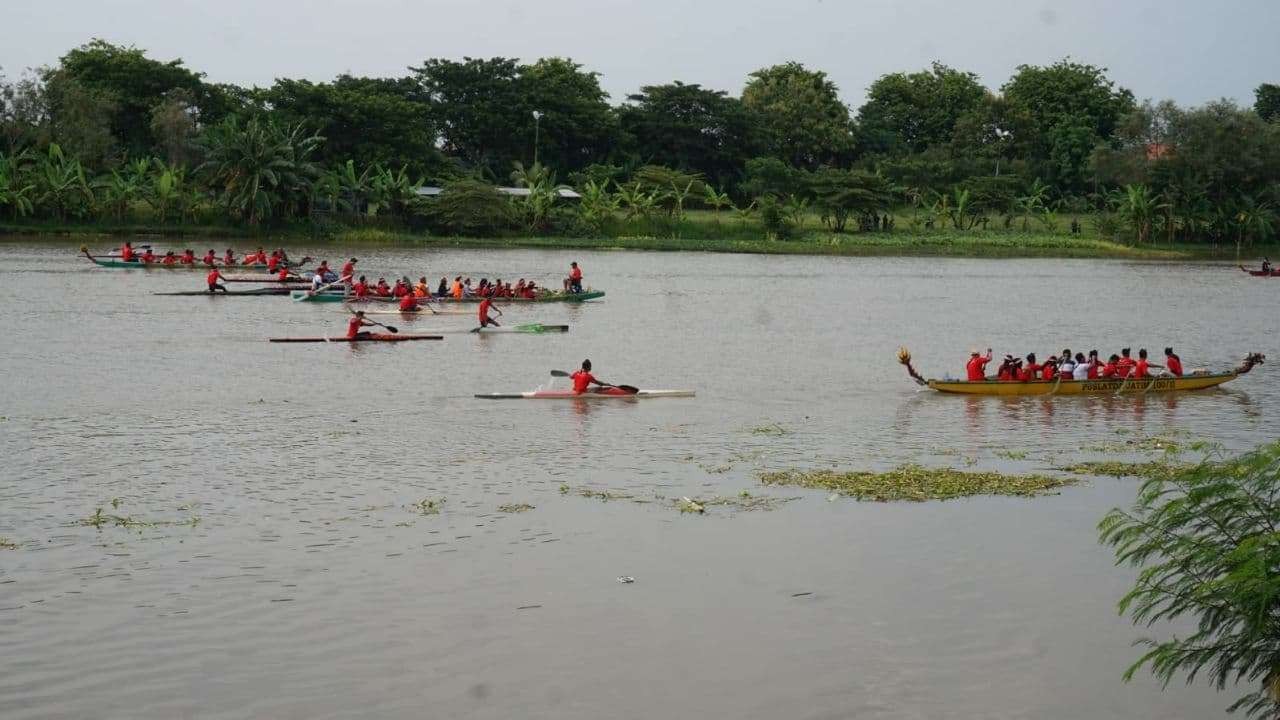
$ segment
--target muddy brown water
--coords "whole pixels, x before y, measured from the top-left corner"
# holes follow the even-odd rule
[[[918,392],[893,357],[906,344],[925,375],[961,374],[968,347],[993,345],[999,353],[1176,346],[1188,366],[1226,367],[1253,349],[1280,358],[1269,329],[1280,281],[1255,279],[1221,264],[1032,259],[826,258],[620,252],[359,250],[362,271],[556,281],[573,258],[607,297],[598,303],[509,308],[506,321],[569,323],[568,335],[449,335],[441,342],[361,347],[268,345],[267,336],[342,333],[341,309],[278,298],[151,297],[150,293],[200,287],[202,274],[95,269],[65,246],[19,242],[0,245],[0,368],[0,535],[20,548],[0,551],[0,715],[7,720],[60,717],[877,718],[1215,718],[1236,695],[1175,683],[1164,691],[1148,676],[1121,681],[1141,632],[1116,615],[1115,604],[1135,575],[1096,543],[1096,523],[1109,508],[1132,501],[1138,481],[1096,477],[1052,497],[874,504],[758,484],[760,470],[797,467],[886,468],[904,462],[1037,472],[1099,454],[1086,448],[1175,432],[1242,450],[1274,438],[1278,406],[1266,366],[1220,390],[1197,394],[1043,399],[956,398]],[[534,389],[589,356],[602,379],[644,387],[697,389],[697,398],[595,403],[474,400],[473,393]],[[679,514],[672,500],[748,493],[799,498],[769,512],[712,507],[705,516]],[[391,320],[405,331],[466,327],[470,317]],[[79,525],[97,509],[149,525]],[[518,502],[535,508],[512,515],[497,508]],[[582,497],[583,488],[631,497]],[[444,499],[435,514],[415,504]]]

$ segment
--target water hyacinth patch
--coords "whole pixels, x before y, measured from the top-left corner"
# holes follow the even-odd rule
[[[1042,475],[1013,475],[995,472],[975,472],[944,468],[927,468],[916,465],[904,465],[886,472],[814,470],[808,471],[793,470],[763,473],[760,478],[763,484],[828,490],[860,500],[882,501],[911,501],[944,500],[977,495],[999,495],[1029,497],[1052,494],[1059,488],[1077,483],[1077,479]]]
[[[1136,477],[1144,479],[1166,479],[1191,467],[1190,465],[1160,461],[1138,462],[1104,461],[1091,461],[1078,463],[1056,469],[1069,473],[1085,475],[1115,477]]]

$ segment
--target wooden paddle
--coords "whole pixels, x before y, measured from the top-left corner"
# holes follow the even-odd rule
[[[633,386],[627,385],[615,385],[607,383],[601,383],[602,386],[616,388],[622,390],[628,394],[635,394],[639,392],[639,389]],[[560,370],[553,370],[549,373],[554,377],[571,377],[571,374]]]
[[[299,302],[308,297],[312,297],[328,289],[351,279],[350,275],[344,276],[333,282],[322,286],[314,290],[306,291],[307,294],[292,298],[295,302]]]
[[[374,325],[383,327],[393,334],[400,332],[397,327],[384,324],[370,319],[366,316],[361,316],[364,320]],[[359,311],[349,308],[348,309],[353,316]]]

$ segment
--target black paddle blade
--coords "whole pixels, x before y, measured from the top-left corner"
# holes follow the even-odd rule
[[[571,375],[570,373],[560,370],[551,370],[550,375],[554,377],[570,377]]]
[[[627,385],[615,385],[615,387],[629,394],[637,394],[639,391],[639,389],[633,386]]]
[[[394,334],[399,332],[398,328],[394,326],[384,325],[383,327],[390,332]]]

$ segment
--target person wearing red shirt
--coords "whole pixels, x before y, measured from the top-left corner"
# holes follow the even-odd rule
[[[478,313],[478,318],[479,324],[477,331],[491,325],[495,327],[500,327],[499,323],[488,315],[491,309],[500,316],[503,314],[500,309],[494,306],[490,297],[486,297],[479,302]]]
[[[1052,356],[1041,366],[1041,379],[1045,381],[1054,381],[1057,375],[1058,361],[1056,357]]]
[[[144,264],[148,264],[156,262],[156,257],[152,251],[150,247],[146,247],[142,255],[141,259]]]
[[[367,282],[366,277],[362,275],[357,283],[354,284],[352,289],[353,293],[356,298],[367,298],[371,292]]]
[[[170,266],[177,264],[178,260],[177,256],[175,255],[173,251],[168,251],[161,261],[163,265]]]
[[[1117,376],[1123,378],[1128,377],[1133,370],[1134,366],[1134,362],[1130,355],[1130,348],[1125,347],[1121,351],[1121,355],[1116,366]]]
[[[1035,353],[1031,353],[1026,356],[1026,363],[1019,372],[1018,379],[1023,382],[1027,382],[1036,380],[1042,368],[1036,361]]]
[[[1172,347],[1166,347],[1164,351],[1166,364],[1166,368],[1170,374],[1176,377],[1181,377],[1183,374],[1183,367],[1179,356],[1174,353]]]
[[[1101,368],[1101,363],[1099,359],[1097,350],[1090,350],[1088,357],[1088,363],[1087,379],[1093,380],[1098,379]]]
[[[210,267],[214,266],[217,262],[217,258],[214,250],[210,249],[204,257],[202,261],[205,265]]]
[[[278,251],[273,251],[267,259],[266,263],[268,272],[275,273],[279,267],[281,260]]]
[[[582,272],[575,260],[571,265],[569,277],[564,280],[564,289],[569,292],[578,293],[582,293]]]
[[[342,266],[340,275],[343,277],[354,277],[355,266],[358,261],[357,258],[353,257]]]
[[[417,299],[412,293],[402,295],[398,306],[400,311],[409,312],[417,311],[421,309],[420,305],[418,304]]]
[[[351,339],[366,338],[372,334],[359,328],[363,327],[376,325],[373,322],[366,320],[364,311],[357,311],[348,323],[347,338]]]
[[[385,278],[380,278],[374,290],[375,295],[379,297],[390,297],[392,293],[390,287],[385,280]]]
[[[997,380],[1003,382],[1011,381],[1015,379],[1015,365],[1014,360],[1011,355],[1006,355],[999,368],[997,374]]]
[[[1100,377],[1104,379],[1113,379],[1119,376],[1119,357],[1113,353],[1101,369],[1100,373]]]
[[[537,290],[536,283],[530,281],[524,288],[520,295],[522,298],[531,300],[536,298],[536,294]]]
[[[277,281],[282,282],[287,282],[290,278],[290,273],[288,268],[281,268],[278,273],[276,277]]]
[[[1139,358],[1133,367],[1131,377],[1137,379],[1143,379],[1151,377],[1149,370],[1148,354],[1145,348],[1140,348],[1139,353]]]
[[[129,241],[125,241],[120,250],[120,257],[123,262],[137,262],[136,254]]]
[[[582,394],[588,392],[590,385],[593,384],[604,388],[605,384],[596,379],[591,373],[592,366],[591,361],[588,359],[583,361],[580,370],[573,373],[570,377],[573,384],[573,392],[576,394]]]
[[[235,254],[232,249],[228,248],[225,253],[223,259],[223,264],[228,267],[236,265],[236,261]]]
[[[394,287],[392,293],[394,297],[399,298],[405,297],[407,295],[411,295],[411,289],[404,283],[402,279],[397,279]]]
[[[985,368],[992,358],[992,351],[989,347],[985,356],[980,355],[977,349],[971,350],[971,354],[966,366],[967,376],[967,380],[971,382],[980,382],[986,380],[985,372]]]
[[[186,265],[195,265],[195,258],[194,251],[188,248],[183,254],[179,260],[180,263]]]
[[[267,260],[267,257],[262,247],[259,247],[256,253],[252,253],[245,256],[242,263],[243,265],[266,264]]]
[[[219,290],[226,293],[228,289],[217,281],[225,279],[216,267],[210,270],[206,277],[209,292],[212,293]]]

